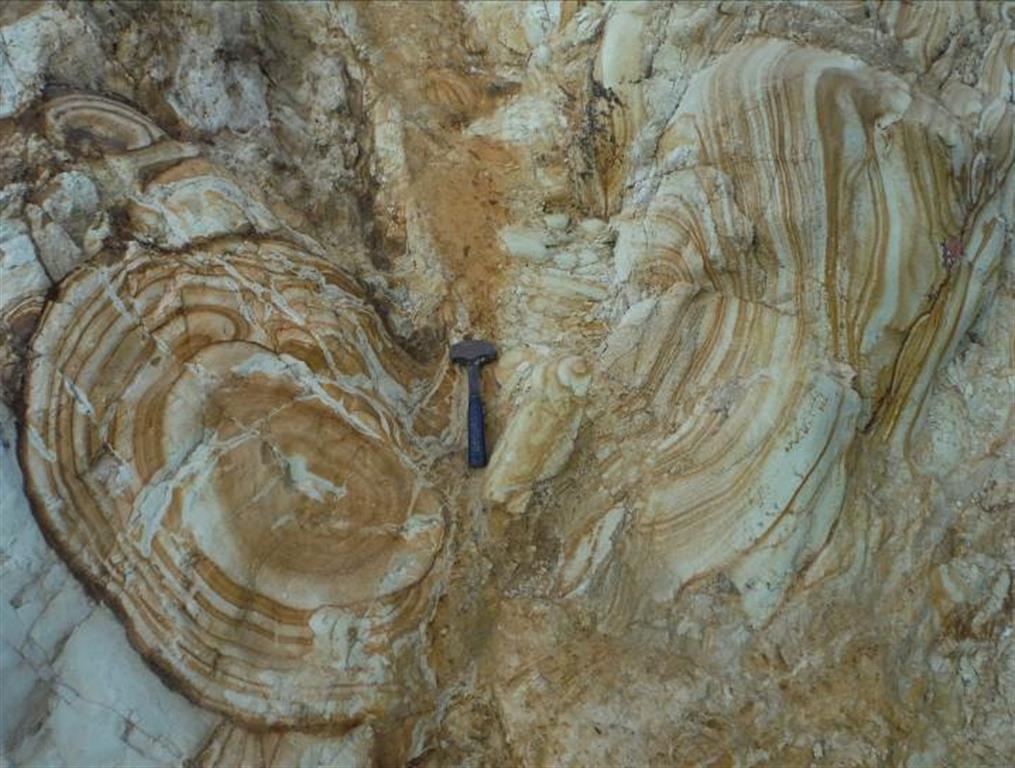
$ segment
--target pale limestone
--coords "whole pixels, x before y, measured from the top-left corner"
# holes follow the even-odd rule
[[[48,288],[51,282],[38,256],[26,224],[18,219],[0,219],[0,251],[2,258],[0,265],[0,311],[5,310],[22,298],[41,292]]]

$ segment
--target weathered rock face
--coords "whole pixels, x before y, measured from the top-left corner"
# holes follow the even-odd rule
[[[204,704],[254,721],[307,725],[361,718],[373,708],[373,689],[398,687],[413,677],[389,658],[399,631],[427,602],[413,593],[430,571],[443,539],[444,520],[438,495],[425,477],[425,436],[412,430],[420,399],[432,391],[379,329],[376,319],[329,265],[274,243],[217,245],[182,256],[136,253],[111,266],[86,267],[62,283],[31,344],[22,439],[22,465],[39,520],[70,565],[118,605],[137,645]]]
[[[1013,325],[1012,221],[1015,209],[1015,14],[1002,3],[657,3],[257,4],[24,3],[3,9],[0,135],[3,360],[3,751],[13,765],[205,765],[1005,765],[1015,760]],[[501,353],[485,383],[492,462],[479,474],[464,470],[464,379],[448,364],[447,342],[467,334],[493,339]]]

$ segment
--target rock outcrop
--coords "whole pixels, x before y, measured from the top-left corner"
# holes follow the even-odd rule
[[[261,3],[240,4],[24,3],[0,10],[0,211],[3,437],[3,753],[13,765],[903,765],[1006,765],[1015,759],[1013,472],[1015,124],[1015,17],[1008,3]],[[481,474],[464,469],[465,381],[447,359],[448,342],[468,334],[493,339],[501,354],[485,382],[491,462]]]

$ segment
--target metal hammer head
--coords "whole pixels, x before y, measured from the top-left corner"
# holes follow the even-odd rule
[[[469,365],[473,364],[482,365],[495,360],[497,356],[496,349],[492,343],[482,340],[464,340],[451,346],[451,358],[454,363],[462,365]]]

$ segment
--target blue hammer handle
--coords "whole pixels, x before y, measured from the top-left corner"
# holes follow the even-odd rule
[[[486,466],[488,462],[485,439],[484,415],[481,397],[480,374],[480,364],[470,364],[468,368],[469,390],[468,421],[468,467],[473,468],[481,468]]]

